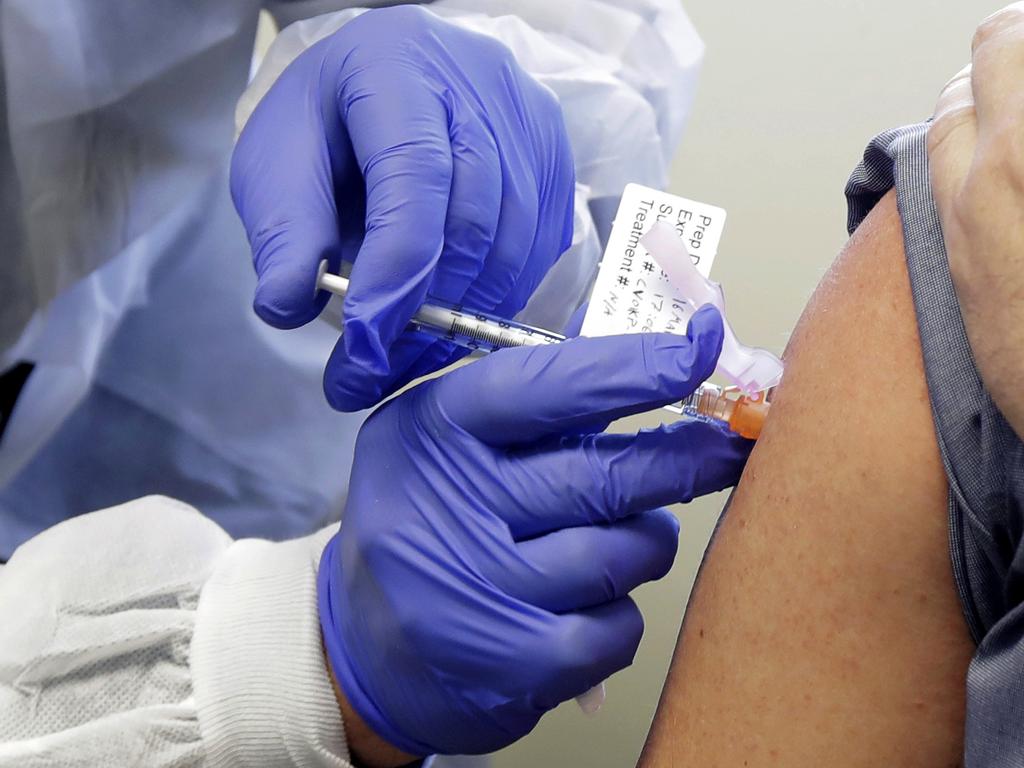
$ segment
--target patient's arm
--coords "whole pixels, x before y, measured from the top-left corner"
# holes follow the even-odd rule
[[[767,424],[701,571],[641,765],[646,766],[955,766],[962,750],[964,680],[972,648],[954,587],[947,541],[947,488],[933,430],[895,200],[890,193],[863,224],[814,295],[787,350],[787,373]]]

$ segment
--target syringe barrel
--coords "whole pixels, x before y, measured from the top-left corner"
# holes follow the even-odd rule
[[[553,332],[478,312],[468,311],[457,305],[448,305],[439,302],[422,305],[410,322],[412,328],[471,350],[493,351],[504,348],[545,345],[564,341],[565,337]],[[317,287],[344,298],[348,292],[349,284],[348,279],[328,272],[326,260],[321,263],[317,279]]]
[[[564,336],[513,321],[498,318],[483,313],[466,311],[460,307],[437,304],[422,305],[410,324],[417,330],[472,350],[494,351],[498,349],[525,346],[536,346],[557,343],[565,340]]]

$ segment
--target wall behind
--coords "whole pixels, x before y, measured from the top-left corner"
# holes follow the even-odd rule
[[[956,3],[936,3],[932,0],[773,0],[757,3],[688,0],[684,4],[708,46],[707,57],[693,117],[672,171],[673,192],[728,208],[729,222],[712,276],[726,286],[732,322],[742,340],[781,352],[808,296],[846,239],[843,186],[869,139],[883,129],[929,117],[941,86],[969,59],[971,35],[979,20],[1006,3],[995,0],[960,0]],[[495,757],[496,768],[555,766],[619,767],[635,764],[652,719],[690,589],[709,536],[726,496],[722,494],[677,509],[683,524],[679,557],[669,578],[639,590],[638,600],[648,625],[635,665],[608,682],[608,704],[595,718],[585,718],[572,703],[545,718],[533,735]],[[623,430],[656,424],[656,415],[622,422]]]

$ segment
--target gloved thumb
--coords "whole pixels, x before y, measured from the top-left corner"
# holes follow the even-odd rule
[[[238,140],[232,158],[230,180],[232,198],[250,242],[258,282],[254,300],[254,310],[265,322],[279,328],[295,328],[315,318],[327,303],[330,295],[315,290],[319,262],[327,258],[331,271],[337,271],[341,258],[333,180],[339,163],[345,163],[344,152],[332,159],[326,137],[345,130],[331,110],[322,111],[320,97],[311,97],[309,92],[317,80],[307,71],[309,58],[318,56],[317,43],[288,67],[254,110]]]
[[[626,335],[595,338],[578,338],[546,346],[503,350],[485,359],[452,373],[437,382],[435,395],[452,421],[471,434],[493,445],[521,445],[554,435],[564,435],[672,403],[694,391],[714,370],[723,345],[724,331],[722,317],[710,304],[691,316],[687,336],[668,333]]]

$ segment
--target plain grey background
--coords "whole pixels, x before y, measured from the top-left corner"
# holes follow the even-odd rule
[[[959,0],[955,3],[930,0],[772,0],[756,3],[687,0],[684,4],[708,47],[695,109],[672,172],[672,192],[727,208],[730,216],[712,276],[725,286],[731,320],[742,341],[781,352],[810,293],[846,240],[843,186],[869,139],[878,131],[929,117],[941,86],[968,61],[973,31],[982,18],[1006,4],[997,0]],[[596,717],[586,718],[572,702],[546,717],[532,735],[495,757],[496,768],[559,766],[598,768],[632,766],[638,757],[655,710],[690,589],[713,526],[725,498],[722,494],[677,509],[683,524],[678,558],[670,576],[636,594],[648,626],[634,666],[608,681],[608,703]],[[625,429],[655,424],[655,416],[629,420]]]

